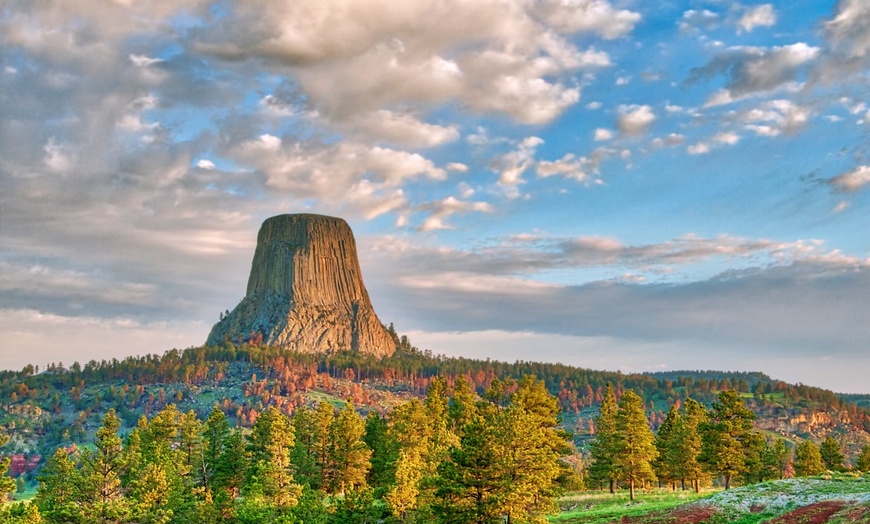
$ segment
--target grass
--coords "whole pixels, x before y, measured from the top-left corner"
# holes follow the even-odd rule
[[[576,524],[601,524],[619,522],[625,517],[638,524],[648,524],[674,522],[689,522],[715,524],[758,524],[772,520],[775,524],[798,522],[826,522],[830,524],[852,522],[870,523],[870,476],[846,473],[836,473],[807,478],[781,480],[740,487],[725,491],[707,492],[697,495],[692,492],[672,492],[660,489],[649,493],[641,492],[634,503],[629,503],[627,494],[621,492],[615,495],[599,492],[574,493],[559,500],[563,512],[550,518],[553,523]],[[810,520],[809,514],[827,504],[833,504],[829,501],[837,501],[844,507],[827,520]],[[706,512],[710,514],[693,520],[688,516]],[[685,519],[675,519],[676,514],[682,515]]]
[[[552,522],[567,524],[603,524],[617,521],[623,517],[635,517],[644,515],[651,512],[667,510],[712,494],[708,491],[697,494],[692,491],[680,491],[676,492],[664,489],[657,489],[649,492],[636,492],[636,501],[630,501],[628,492],[618,491],[615,495],[605,491],[580,492],[567,495],[559,500],[559,506],[568,509],[551,518]]]

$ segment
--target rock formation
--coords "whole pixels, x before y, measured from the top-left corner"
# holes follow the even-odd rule
[[[261,336],[263,343],[303,352],[327,352],[350,350],[382,356],[395,352],[395,343],[374,312],[362,279],[353,233],[343,219],[313,214],[289,214],[268,218],[260,229],[245,297],[238,306],[213,327],[207,341],[208,345],[218,345],[226,340],[237,342]]]

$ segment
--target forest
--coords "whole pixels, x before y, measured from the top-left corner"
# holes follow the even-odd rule
[[[697,490],[714,484],[721,487],[851,468],[864,471],[870,466],[866,410],[827,390],[774,380],[761,373],[694,371],[631,375],[552,364],[447,358],[419,350],[390,328],[399,348],[394,356],[377,359],[356,353],[304,354],[251,344],[200,347],[111,361],[35,366],[0,373],[0,426],[9,437],[0,450],[5,455],[3,492],[36,493],[31,503],[5,505],[0,522],[240,522],[543,522],[565,490],[593,489],[637,491],[657,487]],[[858,440],[830,425],[826,439],[758,430],[756,418],[799,418],[810,412],[835,413],[854,427]]]

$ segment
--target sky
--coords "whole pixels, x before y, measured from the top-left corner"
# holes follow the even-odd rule
[[[870,234],[870,3],[865,0],[745,2],[706,0],[323,0],[299,3],[290,0],[4,0],[0,5],[0,368],[122,357],[201,345],[222,311],[233,308],[243,296],[261,221],[279,213],[313,212],[344,217],[355,231],[365,283],[380,319],[436,354],[556,363],[630,372],[683,369],[762,371],[775,378],[849,392],[870,393]]]

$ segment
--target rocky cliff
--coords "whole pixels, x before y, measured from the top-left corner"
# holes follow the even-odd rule
[[[237,342],[261,336],[264,343],[303,352],[325,352],[352,350],[382,356],[392,354],[395,349],[394,341],[376,316],[363,283],[352,230],[343,219],[306,213],[277,216],[267,219],[260,229],[245,297],[238,306],[212,328],[206,344],[217,345],[226,340]]]

